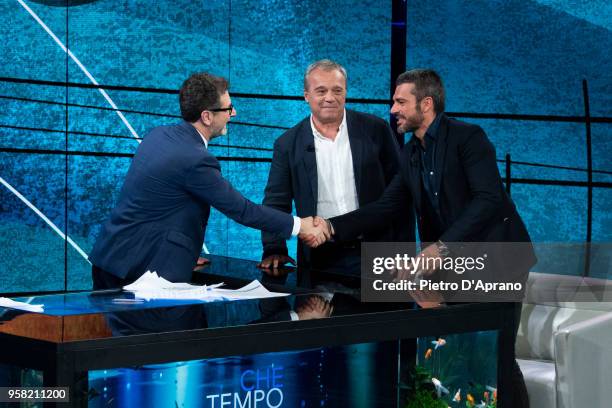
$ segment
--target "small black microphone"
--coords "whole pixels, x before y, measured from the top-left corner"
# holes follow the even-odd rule
[[[314,145],[310,144],[312,145],[308,145],[306,149],[307,152],[315,152],[315,148]]]

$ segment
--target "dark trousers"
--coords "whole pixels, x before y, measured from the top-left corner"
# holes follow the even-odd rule
[[[131,280],[125,279],[120,278],[92,264],[92,272],[93,290],[118,289],[133,282]]]
[[[513,407],[520,408],[529,408],[529,399],[523,375],[515,358],[513,366],[512,378],[513,392]],[[516,339],[520,322],[522,306],[521,302],[515,302],[515,324],[513,341],[516,342]]]
[[[306,276],[298,282],[300,286],[309,287],[313,287],[320,283],[331,282],[335,282],[343,285],[349,288],[359,288],[361,267],[361,254],[360,242],[342,243],[329,242],[311,251],[309,266],[306,271]]]
[[[512,408],[529,408],[529,400],[524,378],[516,359],[514,359],[511,376],[513,394],[512,392]],[[513,330],[513,343],[516,343],[516,339],[520,322],[522,306],[522,303],[518,302],[511,302],[514,308],[515,318],[515,324]],[[462,303],[455,303],[449,302],[447,305],[460,304]]]

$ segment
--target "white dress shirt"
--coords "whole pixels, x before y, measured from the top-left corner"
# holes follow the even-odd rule
[[[315,146],[317,169],[318,193],[316,210],[317,215],[327,219],[353,211],[359,207],[353,167],[353,162],[346,120],[346,110],[335,140],[328,139],[316,129],[311,115],[311,126],[314,138]]]

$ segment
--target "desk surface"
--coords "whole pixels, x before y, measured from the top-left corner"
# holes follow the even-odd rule
[[[320,305],[332,293],[332,313],[311,314],[311,320],[318,320],[321,326],[336,327],[338,318],[358,316],[356,322],[391,321],[398,318],[406,318],[421,322],[420,330],[426,332],[440,330],[443,316],[455,316],[454,321],[447,329],[451,331],[469,331],[471,326],[485,330],[500,327],[500,322],[493,324],[480,323],[468,324],[470,317],[507,309],[504,304],[468,304],[424,310],[414,310],[412,303],[359,303],[359,292],[343,286],[331,286],[308,290],[296,287],[292,278],[296,270],[288,267],[279,276],[270,276],[256,267],[257,262],[211,255],[212,264],[195,273],[192,281],[202,284],[225,282],[229,288],[236,288],[258,278],[269,290],[291,294],[285,297],[249,300],[217,300],[213,301],[154,299],[141,302],[128,302],[134,299],[133,293],[120,290],[113,290],[90,292],[72,292],[13,299],[34,304],[44,304],[44,313],[33,313],[0,307],[0,333],[25,340],[41,340],[59,345],[92,340],[99,340],[155,334],[196,331],[202,336],[223,329],[236,329],[248,327],[251,332],[255,326],[273,323],[284,323],[284,329],[297,330],[304,321],[292,321],[291,316],[294,312],[311,308],[313,303]],[[442,319],[429,321],[422,318],[431,315]]]
[[[119,291],[66,293],[18,299],[45,305],[45,313],[33,313],[0,308],[0,362],[44,371],[45,385],[70,385],[79,390],[81,396],[88,394],[83,382],[87,371],[119,367],[131,367],[152,364],[325,347],[372,342],[380,342],[446,334],[493,330],[498,332],[498,384],[501,389],[511,389],[508,375],[513,361],[513,345],[514,309],[511,304],[499,303],[465,304],[417,310],[410,304],[375,304],[361,303],[344,291],[332,289],[334,310],[330,317],[307,320],[292,321],[289,313],[323,294],[318,290],[305,290],[286,284],[287,276],[271,277],[256,268],[254,262],[212,256],[213,265],[194,275],[194,282],[213,283],[223,280],[231,287],[239,287],[253,279],[260,279],[271,291],[292,292],[290,296],[279,298],[202,303],[195,301],[182,302],[161,300],[130,304],[113,302],[113,299],[133,296]]]
[[[308,290],[296,288],[291,278],[296,270],[287,267],[279,276],[272,277],[258,269],[255,262],[212,255],[212,264],[194,274],[194,281],[202,284],[224,282],[228,288],[238,288],[253,279],[258,279],[272,291],[290,293],[289,296],[265,299],[245,300],[188,300],[156,299],[137,301],[133,293],[120,290],[110,290],[90,292],[74,292],[17,298],[13,300],[44,305],[44,313],[33,313],[0,307],[0,333],[27,338],[59,343],[156,333],[243,326],[264,323],[291,321],[291,313],[322,304],[325,299],[329,300],[331,292],[332,317],[401,309],[412,310],[412,304],[377,305],[358,302],[360,292],[344,287],[328,287],[324,289]],[[327,313],[314,314],[315,319],[326,317]]]

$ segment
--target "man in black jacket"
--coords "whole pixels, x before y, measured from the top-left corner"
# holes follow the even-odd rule
[[[444,113],[445,93],[440,77],[432,70],[419,70],[406,71],[398,77],[391,112],[397,119],[397,128],[400,133],[413,132],[413,137],[404,147],[400,161],[401,168],[380,199],[351,213],[331,218],[329,226],[336,241],[349,240],[362,233],[387,227],[394,217],[411,204],[415,208],[421,242],[425,243],[422,253],[425,258],[442,259],[448,250],[447,243],[479,242],[492,243],[520,242],[523,252],[519,255],[499,252],[497,267],[512,267],[514,279],[524,281],[531,267],[536,261],[527,230],[512,201],[506,193],[497,167],[495,150],[482,129],[478,126],[448,118]],[[515,364],[514,374],[515,406],[529,406],[526,391],[520,368]],[[426,276],[433,276],[437,271],[425,268],[422,272]],[[516,303],[516,330],[520,315],[520,303]]]
[[[345,68],[331,60],[321,60],[309,65],[304,78],[304,96],[310,107],[311,115],[283,134],[275,141],[273,157],[263,203],[266,207],[272,207],[290,213],[294,202],[297,216],[316,215],[327,218],[346,213],[378,199],[399,168],[399,148],[393,133],[385,121],[375,116],[345,109],[347,77]],[[360,266],[360,241],[414,241],[414,218],[409,206],[397,223],[400,228],[357,235],[351,239],[338,243],[329,242],[313,250],[298,243],[298,263],[302,272],[311,270],[359,276]],[[288,255],[285,240],[265,231],[262,235],[264,251],[260,265],[264,268],[275,268],[288,262],[295,263]],[[317,277],[301,275],[299,284],[306,285],[315,283]]]

